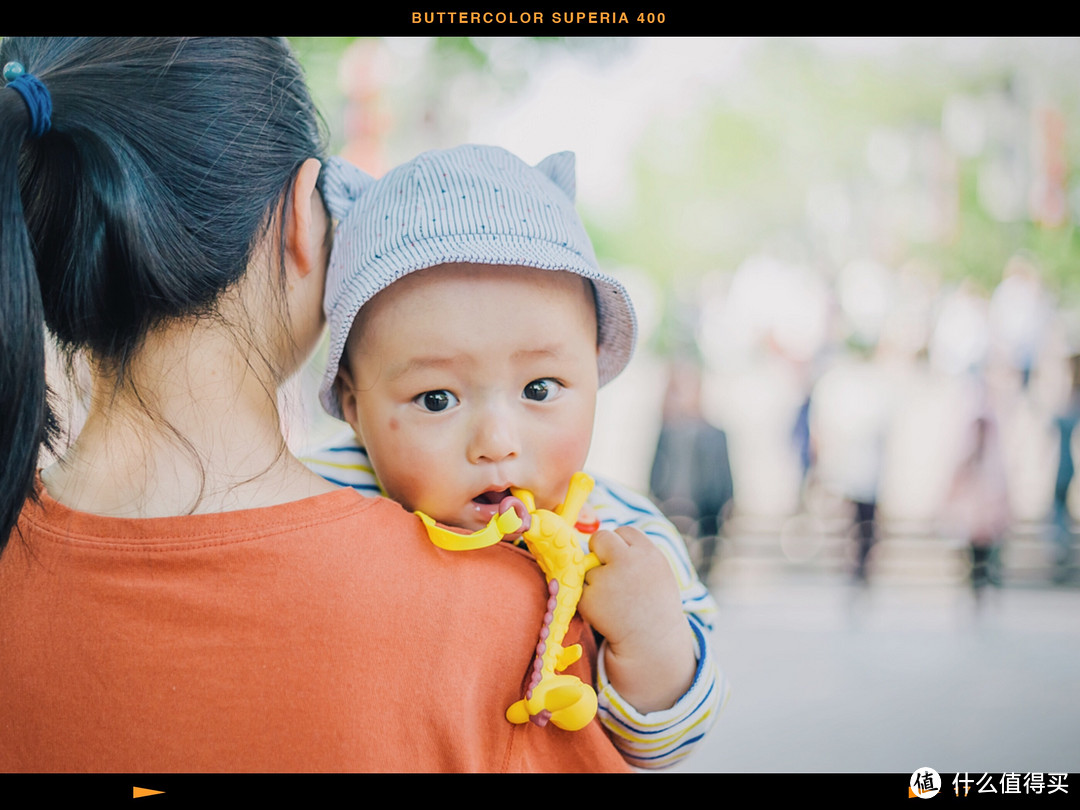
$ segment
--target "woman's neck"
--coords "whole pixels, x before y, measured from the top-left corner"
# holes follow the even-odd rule
[[[182,323],[156,330],[147,339],[121,385],[114,376],[100,371],[95,375],[88,418],[75,441],[60,459],[41,473],[49,494],[71,508],[98,514],[125,517],[152,517],[227,511],[280,504],[328,491],[335,488],[303,467],[288,451],[282,434],[276,400],[276,380],[256,347],[237,345],[219,323]]]

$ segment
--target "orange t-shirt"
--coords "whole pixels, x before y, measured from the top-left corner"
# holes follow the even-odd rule
[[[506,544],[469,552],[444,551],[430,544],[419,521],[395,503],[344,490],[270,508],[168,518],[122,519],[72,511],[42,492],[39,505],[28,501],[0,561],[0,772],[103,772],[630,771],[596,720],[579,732],[507,722],[503,712],[522,695],[548,596],[542,574],[527,553]],[[596,653],[585,626],[576,618],[566,642],[582,641],[592,653],[570,669],[589,682]]]

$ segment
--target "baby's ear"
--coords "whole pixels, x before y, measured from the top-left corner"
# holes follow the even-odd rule
[[[319,181],[319,186],[325,203],[332,217],[336,220],[342,220],[371,185],[375,182],[375,178],[343,159],[335,156],[327,159],[323,165]]]
[[[358,405],[354,382],[348,366],[343,363],[339,368],[333,384],[334,390],[339,400],[344,419],[353,429],[359,441],[363,443],[358,416]]]
[[[550,155],[537,164],[535,168],[544,174],[556,184],[568,197],[572,202],[575,198],[576,190],[575,155],[573,151],[564,151]]]

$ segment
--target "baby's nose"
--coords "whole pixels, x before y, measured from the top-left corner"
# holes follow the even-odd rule
[[[478,418],[468,450],[470,463],[499,462],[514,457],[519,453],[518,433],[511,417],[499,409],[492,408]]]

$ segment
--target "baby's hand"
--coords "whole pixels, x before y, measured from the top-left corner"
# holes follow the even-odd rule
[[[696,667],[695,648],[674,575],[663,554],[639,529],[624,527],[613,531],[600,531],[593,535],[588,546],[603,564],[587,572],[585,587],[578,606],[583,617],[608,640],[605,665],[613,687],[641,713],[670,708],[691,685]]]

